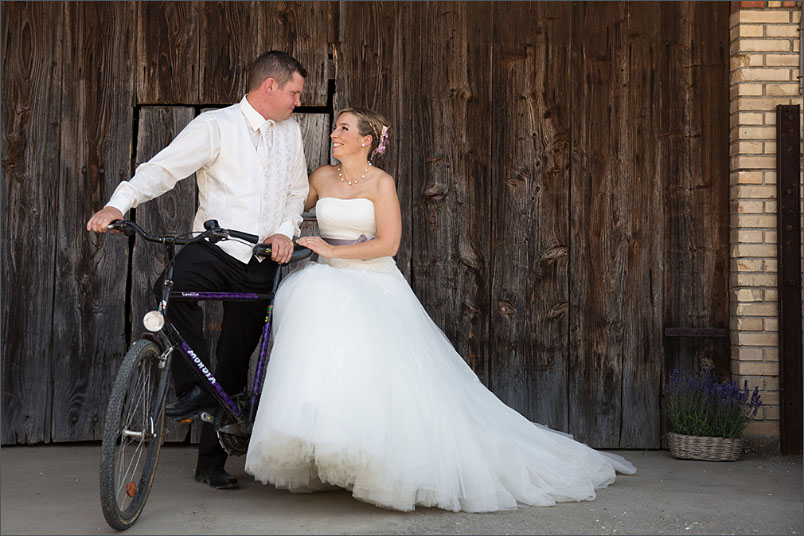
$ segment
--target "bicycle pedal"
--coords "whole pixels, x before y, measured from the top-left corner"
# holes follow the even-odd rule
[[[209,413],[205,411],[204,411],[200,413],[199,417],[201,421],[210,423],[214,423],[214,416]]]

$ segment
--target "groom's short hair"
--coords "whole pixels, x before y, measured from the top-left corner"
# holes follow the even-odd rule
[[[251,90],[257,89],[267,78],[273,78],[279,84],[280,88],[292,79],[294,71],[304,78],[307,76],[307,72],[300,62],[288,54],[282,51],[272,50],[261,55],[248,67],[248,89]]]

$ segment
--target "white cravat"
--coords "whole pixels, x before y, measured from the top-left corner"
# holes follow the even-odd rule
[[[274,137],[274,127],[273,122],[269,120],[259,127],[260,137],[257,149],[257,153],[260,161],[267,173],[270,157],[270,152],[273,147]]]

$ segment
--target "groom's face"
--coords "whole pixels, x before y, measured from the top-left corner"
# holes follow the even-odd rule
[[[292,78],[281,87],[273,78],[268,81],[272,82],[268,88],[268,93],[267,102],[269,109],[269,118],[279,122],[288,119],[295,108],[300,105],[300,96],[303,90],[304,84],[304,79],[298,72],[294,72]]]

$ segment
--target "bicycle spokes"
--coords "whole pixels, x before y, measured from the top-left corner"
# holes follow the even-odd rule
[[[150,442],[155,438],[156,420],[154,415],[158,404],[158,397],[153,396],[158,384],[154,380],[152,362],[148,359],[143,359],[137,366],[130,391],[124,406],[125,410],[121,416],[119,447],[117,451],[119,458],[116,462],[116,473],[119,479],[116,483],[118,503],[123,511],[135,495],[140,483],[136,480],[141,473],[145,458],[144,454]]]

